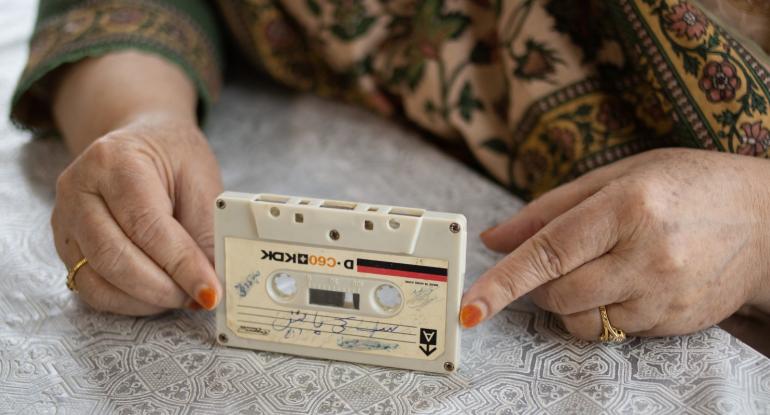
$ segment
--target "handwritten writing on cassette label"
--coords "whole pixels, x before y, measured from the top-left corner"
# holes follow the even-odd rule
[[[443,260],[313,247],[299,248],[295,245],[237,238],[225,238],[226,267],[227,300],[227,325],[238,336],[279,343],[337,350],[345,350],[426,360],[431,360],[442,354],[444,346],[440,330],[423,327],[440,327],[446,319],[447,262]]]

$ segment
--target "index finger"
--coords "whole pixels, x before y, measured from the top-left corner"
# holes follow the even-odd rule
[[[562,276],[609,251],[618,241],[620,223],[617,206],[618,202],[610,196],[606,190],[602,189],[549,223],[538,232],[482,275],[463,296],[460,319],[463,326],[468,328],[497,313],[508,304],[539,286]]]

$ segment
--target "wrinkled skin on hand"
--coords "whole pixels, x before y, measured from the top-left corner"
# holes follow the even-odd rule
[[[745,304],[755,305],[767,312],[770,306],[770,199],[770,161],[708,151],[681,149],[661,149],[633,156],[587,174],[540,197],[511,219],[482,234],[482,240],[490,248],[508,255],[486,273],[464,294],[461,321],[466,328],[492,316],[512,301],[528,293],[540,307],[559,315],[569,332],[582,339],[597,340],[602,328],[598,308],[605,304],[612,324],[632,335],[658,336],[690,333],[720,322]]]
[[[68,267],[72,267],[82,256],[88,259],[88,264],[78,271],[75,281],[81,298],[95,309],[129,315],[147,315],[182,307],[198,307],[213,308],[222,295],[213,266],[213,207],[215,197],[223,190],[217,162],[202,132],[192,122],[163,115],[154,114],[142,116],[94,141],[62,172],[57,182],[55,206],[51,220],[57,252]]]

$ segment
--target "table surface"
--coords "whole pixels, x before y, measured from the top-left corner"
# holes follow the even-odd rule
[[[0,413],[119,413],[123,414],[226,413],[260,414],[291,413],[618,413],[770,413],[770,360],[715,326],[690,336],[631,340],[613,347],[572,340],[553,317],[525,303],[515,304],[479,328],[463,332],[461,368],[453,375],[437,375],[226,348],[215,344],[213,313],[180,311],[153,318],[132,318],[93,312],[65,289],[63,267],[56,255],[49,226],[56,177],[70,159],[60,142],[54,139],[34,140],[0,120],[0,348]],[[229,85],[206,130],[222,165],[226,189],[254,192],[274,192],[418,207],[464,213],[469,219],[468,283],[499,258],[485,250],[476,236],[480,230],[518,211],[522,203],[483,177],[423,142],[416,133],[358,109],[256,83]],[[25,57],[34,10],[29,0],[4,0],[0,24],[0,113],[7,114],[10,93]]]

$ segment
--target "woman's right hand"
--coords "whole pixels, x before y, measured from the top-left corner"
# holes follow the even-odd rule
[[[57,182],[52,224],[57,253],[70,269],[84,256],[89,262],[76,273],[75,281],[80,297],[95,309],[129,315],[150,315],[174,308],[203,306],[208,309],[214,308],[222,293],[213,266],[213,204],[222,186],[217,162],[203,134],[189,117],[178,117],[160,112],[141,115],[97,139],[87,146],[60,176]]]

